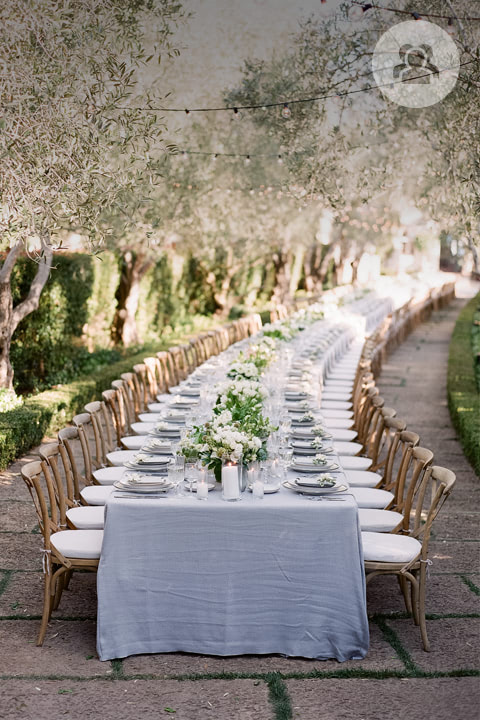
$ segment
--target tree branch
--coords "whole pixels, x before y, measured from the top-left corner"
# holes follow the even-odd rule
[[[10,249],[4,262],[0,270],[0,283],[8,283],[10,279],[11,274],[15,264],[20,254],[23,247],[23,242],[19,239],[16,244]]]

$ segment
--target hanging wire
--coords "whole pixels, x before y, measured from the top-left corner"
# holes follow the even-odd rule
[[[287,117],[291,117],[286,111],[287,109],[290,113],[292,105],[309,104],[333,98],[344,97],[369,92],[384,87],[390,87],[397,84],[402,84],[402,80],[390,82],[384,84],[374,85],[347,91],[337,91],[331,94],[330,91],[334,88],[328,88],[323,95],[305,98],[285,100],[267,103],[257,104],[215,107],[191,108],[187,110],[183,108],[167,108],[163,107],[127,108],[129,107],[117,108],[124,110],[136,110],[157,112],[180,113],[187,113],[232,112],[236,115],[242,110],[264,110],[281,107],[283,108],[282,116]],[[478,63],[479,59],[472,59],[451,67],[443,68],[437,72],[440,74],[447,71],[459,69],[473,63]],[[416,76],[410,79],[412,81],[431,76],[428,72]]]
[[[480,17],[462,17],[450,14],[450,15],[432,13],[427,11],[426,13],[416,10],[404,10],[380,5],[373,3],[364,3],[359,0],[352,0],[352,5],[358,6],[362,9],[364,13],[371,9],[375,9],[381,11],[392,12],[397,14],[408,15],[417,20],[424,18],[444,19],[448,21],[456,20],[469,21],[480,21]]]

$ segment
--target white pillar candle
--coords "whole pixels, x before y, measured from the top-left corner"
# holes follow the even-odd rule
[[[222,466],[222,487],[224,500],[235,500],[239,498],[239,487],[238,472],[239,466],[232,463]]]
[[[197,499],[202,500],[206,500],[208,497],[208,489],[207,474],[205,470],[201,469],[199,473],[199,477],[198,477],[196,486],[197,494]]]

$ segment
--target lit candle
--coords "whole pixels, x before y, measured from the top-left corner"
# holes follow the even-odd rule
[[[197,499],[202,500],[206,500],[208,497],[208,488],[207,475],[206,470],[202,468],[199,473],[199,476],[197,480],[197,487],[196,485],[197,493]]]
[[[238,465],[232,463],[228,463],[222,467],[222,482],[223,498],[226,500],[234,500],[238,499],[240,494],[239,492]]]

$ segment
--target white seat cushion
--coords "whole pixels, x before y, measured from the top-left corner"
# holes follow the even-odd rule
[[[344,380],[346,381],[334,380],[328,380],[324,383],[323,387],[325,391],[334,392],[353,392],[354,383],[350,381]]]
[[[147,443],[150,438],[146,435],[140,435],[126,436],[121,438],[122,447],[128,450],[139,450]]]
[[[101,505],[105,505],[106,502],[111,493],[114,489],[113,485],[107,485],[103,486],[85,486],[80,492],[82,499],[89,505],[96,506]]]
[[[139,435],[144,435],[148,433],[155,428],[156,422],[136,422],[132,424],[131,428],[133,432]]]
[[[52,534],[50,539],[53,546],[66,558],[89,559],[98,559],[100,556],[103,538],[103,530],[67,530]]]
[[[353,427],[354,422],[354,418],[328,418],[328,427],[332,429],[349,429]]]
[[[157,423],[163,420],[164,419],[162,413],[141,413],[138,417],[139,421],[143,423]]]
[[[113,466],[122,466],[128,461],[132,461],[139,452],[135,450],[117,450],[106,454],[106,457],[109,464]]]
[[[164,412],[167,406],[165,402],[158,402],[156,403],[149,403],[148,406],[148,411],[154,413],[159,413]]]
[[[411,537],[392,534],[368,532],[361,532],[363,546],[364,560],[375,562],[405,563],[409,562],[417,556],[421,549],[421,543],[416,539]]]
[[[346,429],[340,428],[336,428],[327,423],[326,422],[328,430],[332,436],[334,441],[343,441],[350,442],[354,440],[358,435],[357,431],[353,430]]]
[[[99,529],[102,530],[104,526],[104,506],[83,506],[69,509],[66,514],[68,519],[76,529],[83,530]]]
[[[363,450],[363,446],[359,443],[354,442],[350,442],[334,441],[334,447],[337,453],[343,455],[356,455]]]
[[[352,371],[339,371],[333,370],[332,372],[327,374],[327,380],[342,381],[353,382],[355,377],[356,373]]]
[[[359,508],[358,513],[360,525],[362,531],[379,532],[383,533],[392,531],[402,520],[402,514],[394,511],[378,509],[364,508]]]
[[[340,463],[344,470],[367,470],[372,464],[372,459],[364,457],[348,455],[340,455],[339,458]]]
[[[330,390],[326,387],[322,392],[321,396],[322,400],[337,401],[337,400],[344,401],[349,401],[351,398],[351,390]]]
[[[365,508],[384,509],[391,503],[394,498],[393,494],[388,491],[378,489],[362,487],[351,487],[350,492],[355,498],[359,508]]]
[[[326,419],[335,418],[353,418],[354,414],[352,410],[346,410],[322,409],[321,415]]]
[[[122,466],[114,466],[112,467],[100,468],[96,470],[92,473],[96,481],[100,485],[111,485],[117,480],[122,478],[127,469]]]
[[[170,393],[161,393],[157,394],[156,398],[159,403],[164,403],[170,400],[172,396]]]
[[[382,480],[382,476],[377,473],[369,471],[349,469],[346,473],[348,484],[354,487],[376,487],[378,483]]]
[[[339,400],[326,400],[321,402],[321,410],[326,409],[337,409],[348,410],[352,408],[353,404],[349,401],[350,402]]]

